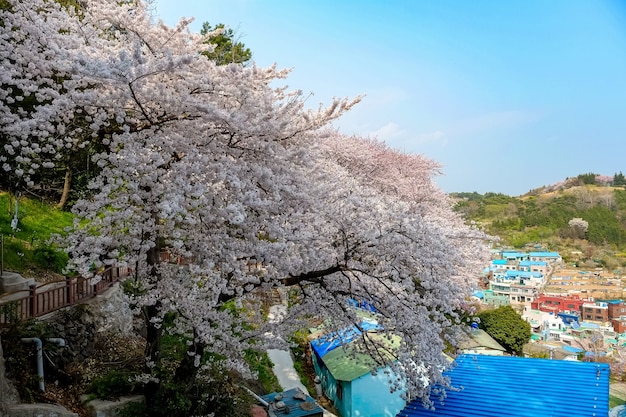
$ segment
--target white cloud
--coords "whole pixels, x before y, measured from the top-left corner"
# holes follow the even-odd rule
[[[396,122],[390,122],[375,131],[369,132],[367,136],[376,138],[380,140],[386,141],[403,136],[405,134],[405,130],[400,127]]]

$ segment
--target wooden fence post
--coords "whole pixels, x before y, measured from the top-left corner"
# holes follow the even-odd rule
[[[29,286],[29,297],[30,301],[29,310],[30,316],[31,318],[36,317],[37,313],[37,295],[36,291],[37,287],[36,284],[33,284]]]
[[[66,276],[66,290],[67,304],[71,306],[74,302],[74,292],[72,279],[70,276]]]

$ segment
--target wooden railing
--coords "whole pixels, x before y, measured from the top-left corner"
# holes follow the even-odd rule
[[[0,300],[0,326],[6,326],[17,320],[40,317],[51,312],[73,305],[94,297],[102,293],[122,278],[131,274],[128,267],[110,267],[101,274],[101,281],[91,285],[92,280],[79,277],[68,277],[63,281],[36,286],[32,285],[29,289],[5,296],[5,300]]]

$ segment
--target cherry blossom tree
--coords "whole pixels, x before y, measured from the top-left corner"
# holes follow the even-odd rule
[[[589,225],[588,222],[581,218],[572,218],[568,223],[574,237],[579,238],[584,238],[588,230]]]
[[[161,361],[161,343],[164,330],[189,339],[189,353],[174,372],[177,382],[193,378],[207,351],[221,354],[227,367],[245,373],[244,349],[263,349],[283,342],[279,335],[302,327],[308,317],[331,318],[328,326],[360,325],[349,300],[367,300],[376,306],[382,331],[402,337],[401,347],[391,356],[378,354],[380,347],[364,336],[360,342],[383,364],[391,363],[403,383],[392,388],[406,390],[409,397],[429,395],[425,381],[442,382],[445,344],[454,344],[465,325],[462,321],[466,298],[486,256],[484,237],[452,212],[450,200],[432,181],[440,166],[424,157],[400,153],[377,141],[345,136],[329,128],[329,124],[360,100],[336,99],[328,107],[306,108],[301,93],[275,86],[289,74],[283,70],[235,64],[217,65],[199,53],[212,49],[203,36],[189,32],[187,19],[172,28],[154,21],[143,2],[85,1],[80,12],[44,0],[9,0],[9,9],[0,14],[3,93],[0,97],[0,130],[3,140],[2,170],[31,183],[41,169],[53,166],[65,150],[96,138],[103,149],[92,158],[101,171],[90,183],[91,194],[74,205],[75,227],[64,240],[74,271],[95,280],[102,265],[125,264],[134,268],[132,302],[142,314],[146,325],[147,401],[149,406],[159,388],[158,375],[151,370]],[[280,325],[255,322],[227,305],[272,288],[289,288],[292,308]],[[12,103],[34,95],[37,104],[26,110]],[[245,265],[254,258],[263,268],[250,270]]]

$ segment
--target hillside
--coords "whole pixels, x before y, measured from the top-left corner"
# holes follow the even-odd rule
[[[626,265],[626,193],[623,186],[591,184],[570,181],[568,186],[566,181],[557,186],[548,186],[519,197],[515,197],[494,193],[479,194],[475,193],[458,193],[451,195],[458,200],[455,209],[466,216],[469,221],[474,221],[485,231],[500,238],[502,244],[518,248],[528,248],[541,247],[560,252],[566,261],[583,263],[590,267],[601,266],[611,269],[616,269]],[[588,225],[585,230],[576,228],[576,223],[569,223],[574,219],[583,219],[579,224]]]
[[[50,245],[48,241],[51,235],[63,233],[65,227],[72,226],[73,217],[71,213],[57,209],[47,202],[25,197],[18,198],[17,204],[17,227],[13,230],[12,222],[16,215],[16,200],[6,192],[0,190],[0,234],[3,240],[3,269],[27,274],[29,276],[37,277],[39,281],[44,281],[49,277],[54,279],[53,274],[62,272],[67,260],[67,256]]]

